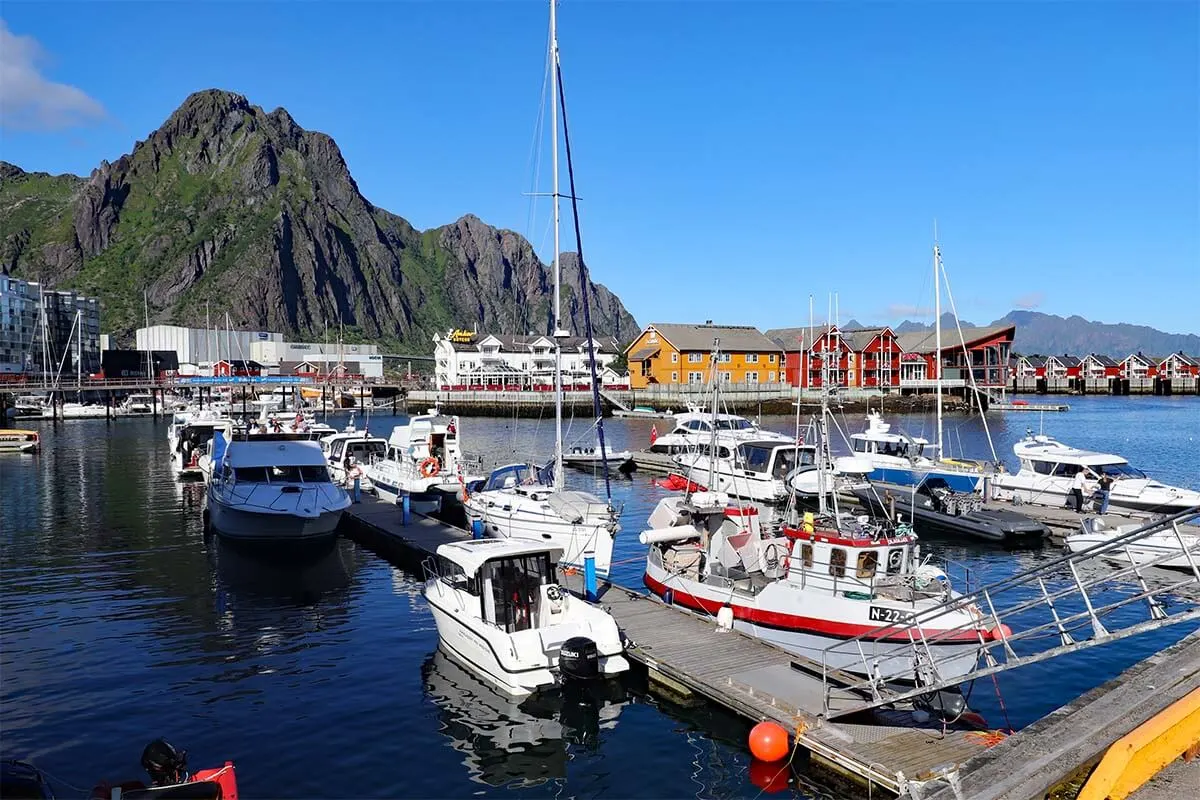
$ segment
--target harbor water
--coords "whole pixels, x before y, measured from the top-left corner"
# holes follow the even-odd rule
[[[0,458],[0,757],[30,759],[55,778],[58,797],[76,797],[101,779],[136,779],[143,744],[160,735],[186,750],[196,769],[234,760],[244,797],[451,797],[519,794],[534,797],[756,797],[745,740],[750,723],[712,707],[684,708],[654,697],[634,678],[597,695],[539,697],[519,705],[504,699],[442,655],[418,579],[347,541],[315,564],[273,564],[249,557],[206,538],[201,525],[203,486],[178,483],[169,470],[164,422],[146,418],[34,423],[44,438],[42,454]],[[1200,406],[1193,397],[1073,398],[1067,414],[993,413],[987,418],[997,454],[1015,469],[1010,447],[1030,427],[1077,446],[1115,453],[1166,482],[1200,489]],[[970,698],[993,726],[1021,728],[1189,632],[1177,626],[979,681]],[[459,431],[467,450],[491,463],[547,457],[553,441],[553,420],[463,418]],[[612,578],[639,587],[644,549],[635,538],[663,491],[638,474],[612,478],[613,499],[623,510]],[[969,566],[977,580],[992,581],[1059,555],[1055,547],[1013,552],[985,544],[927,540],[925,550]],[[985,458],[988,440],[978,417],[946,416],[947,451]],[[668,420],[607,420],[606,431],[615,449],[645,447],[653,423],[664,433]],[[857,797],[799,762],[789,792],[794,797]],[[910,433],[934,438],[932,416],[892,417]],[[567,442],[594,443],[589,421],[569,420]],[[569,473],[571,484],[603,494],[603,480],[589,474]],[[368,420],[371,430],[386,437],[394,419],[380,415]],[[861,416],[838,417],[847,434],[862,428]],[[765,418],[765,427],[790,431],[793,419]]]

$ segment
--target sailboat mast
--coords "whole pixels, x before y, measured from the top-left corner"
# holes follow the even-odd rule
[[[555,427],[554,486],[562,486],[564,482],[562,412],[563,395],[561,361],[561,301],[560,282],[561,278],[560,245],[559,171],[558,158],[558,94],[559,90],[556,0],[550,0],[550,66],[553,80],[551,93],[552,109],[551,119],[552,149],[552,196],[554,237],[553,268],[553,313],[552,334],[555,352]]]
[[[82,383],[82,328],[81,311],[77,310],[76,314],[75,325],[77,333],[76,346],[76,362],[77,384],[77,389],[81,387]]]
[[[939,460],[943,457],[943,420],[942,397],[942,353],[941,334],[940,261],[940,251],[936,236],[936,223],[935,225],[935,241],[933,247],[934,282],[935,288],[935,357],[934,374],[936,398],[936,453]]]

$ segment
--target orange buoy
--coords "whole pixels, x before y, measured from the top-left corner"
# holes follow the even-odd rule
[[[787,764],[765,762],[755,758],[749,768],[749,777],[752,783],[766,793],[775,793],[787,790],[789,786],[790,769]]]
[[[789,751],[789,744],[787,731],[775,722],[763,721],[754,726],[749,735],[749,747],[754,757],[764,762],[778,762],[787,756]]]

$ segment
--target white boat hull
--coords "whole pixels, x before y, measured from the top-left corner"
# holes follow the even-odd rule
[[[583,567],[587,553],[593,554],[597,575],[606,576],[610,571],[615,533],[609,529],[610,521],[607,514],[598,519],[592,514],[581,522],[570,522],[557,515],[543,503],[529,502],[527,498],[519,498],[518,503],[499,492],[493,498],[490,492],[470,496],[463,506],[472,523],[479,521],[484,525],[484,535],[496,538],[527,538],[538,539],[562,548],[564,553],[559,563],[565,566]]]
[[[231,540],[262,543],[297,541],[312,542],[335,539],[338,524],[344,511],[325,511],[310,517],[282,513],[274,514],[251,511],[227,505],[218,500],[210,493],[208,506],[209,522],[213,530],[220,535]]]
[[[1156,566],[1189,570],[1200,566],[1200,534],[1183,533],[1177,538],[1173,532],[1163,531],[1149,535],[1103,554],[1103,558],[1116,563],[1144,565],[1158,560]],[[1077,553],[1109,542],[1116,538],[1139,527],[1136,523],[1112,527],[1097,526],[1098,520],[1090,519],[1084,524],[1082,531],[1068,536],[1065,543],[1070,552]]]

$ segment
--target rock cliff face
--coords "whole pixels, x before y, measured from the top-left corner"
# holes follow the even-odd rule
[[[228,314],[233,325],[310,337],[340,322],[352,335],[394,342],[415,350],[429,350],[433,331],[476,325],[482,330],[511,333],[549,332],[552,276],[526,240],[514,232],[496,229],[469,215],[449,225],[420,233],[402,218],[370,204],[359,191],[335,142],[328,135],[303,130],[283,108],[267,113],[237,94],[213,90],[193,94],[164,124],[114,163],[104,162],[87,178],[29,173],[0,161],[0,270],[13,275],[100,295],[104,328],[125,337],[143,322],[143,292],[149,302],[151,322],[203,325],[207,304],[215,320]],[[595,333],[631,339],[639,328],[616,296],[600,285],[588,283]],[[583,332],[582,283],[577,257],[563,254],[563,325],[576,334]]]

